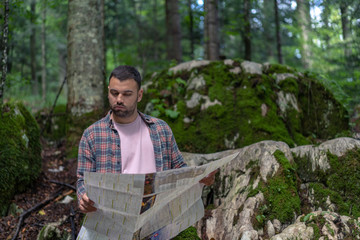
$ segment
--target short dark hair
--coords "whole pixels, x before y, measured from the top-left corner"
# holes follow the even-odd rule
[[[131,66],[123,65],[116,67],[111,73],[109,79],[109,83],[110,81],[110,79],[113,77],[121,81],[122,81],[130,79],[134,79],[136,82],[139,90],[141,87],[141,76],[137,69]]]

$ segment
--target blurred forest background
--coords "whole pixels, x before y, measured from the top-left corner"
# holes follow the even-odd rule
[[[314,72],[346,107],[351,115],[360,99],[360,2],[355,0],[213,0],[206,1],[197,0],[105,0],[103,7],[93,11],[94,16],[81,19],[84,26],[96,15],[104,15],[104,23],[98,25],[104,29],[104,36],[98,41],[99,49],[104,46],[105,66],[105,75],[107,76],[116,65],[125,64],[136,66],[144,76],[181,62],[197,59],[243,59],[261,63],[265,62],[286,64],[300,71]],[[68,18],[70,14],[76,14],[76,6],[71,12],[68,5],[73,1],[55,0],[10,0],[9,7],[7,53],[7,71],[4,89],[4,101],[21,100],[34,112],[44,108],[50,108],[66,75],[67,58],[72,50],[67,49],[67,41],[69,33]],[[4,56],[4,30],[5,0],[0,3],[1,23],[1,60]],[[57,104],[66,104],[68,88],[64,87]],[[96,1],[82,1],[87,5]],[[85,51],[94,51],[89,48]]]

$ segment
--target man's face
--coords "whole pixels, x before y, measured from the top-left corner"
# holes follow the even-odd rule
[[[132,119],[132,117],[136,116],[137,107],[137,103],[141,101],[142,97],[143,89],[138,90],[138,85],[134,79],[130,79],[122,81],[112,77],[109,84],[108,89],[108,96],[110,107],[113,112],[115,119],[118,120]]]

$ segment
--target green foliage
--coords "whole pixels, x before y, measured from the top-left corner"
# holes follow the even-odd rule
[[[9,202],[15,193],[24,191],[38,176],[41,171],[41,155],[40,134],[38,126],[34,118],[24,106],[20,103],[4,104],[1,109],[0,122],[0,136],[4,136],[0,140],[0,175],[2,180],[0,183],[0,197],[1,215],[6,214]]]
[[[191,226],[180,233],[172,240],[199,240],[202,238],[198,237],[196,228]]]

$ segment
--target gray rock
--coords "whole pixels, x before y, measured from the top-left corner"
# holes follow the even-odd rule
[[[275,229],[271,221],[269,219],[266,224],[267,228],[267,231],[268,235],[270,238],[274,236],[276,232],[275,233]]]
[[[250,230],[252,231],[248,231],[244,232],[241,238],[241,240],[254,240],[258,239],[258,235],[256,231],[254,230]]]
[[[278,74],[276,72],[273,76],[275,77],[276,81],[277,85],[278,84],[282,81],[286,80],[288,78],[292,78],[297,79],[297,76],[293,75],[295,74],[289,73],[282,73]]]
[[[206,85],[206,83],[203,76],[201,75],[197,76],[190,77],[190,80],[188,82],[187,90],[199,90],[205,87]]]
[[[241,63],[241,67],[245,70],[244,71],[250,74],[257,74],[261,75],[262,73],[262,65],[258,63],[248,61],[244,61]]]
[[[236,74],[240,74],[241,72],[241,68],[239,67],[234,67],[234,68],[229,70],[229,72]]]
[[[232,66],[234,62],[234,60],[230,59],[225,59],[224,62],[225,66],[226,65]]]
[[[284,229],[282,233],[276,235],[270,238],[270,240],[282,240],[295,239],[310,240],[313,238],[314,232],[313,228],[312,227],[308,227],[304,224],[306,223],[299,222],[294,224],[293,224]]]
[[[274,227],[276,233],[279,233],[281,231],[282,225],[280,221],[278,219],[274,219],[272,223],[273,223],[273,227]]]
[[[200,60],[202,61],[196,60],[194,60],[192,61],[181,63],[178,65],[169,69],[169,71],[173,72],[174,73],[178,73],[176,72],[187,70],[185,71],[190,71],[194,68],[205,66],[211,63],[207,60]]]
[[[186,106],[189,108],[193,108],[200,104],[200,102],[203,96],[197,92],[194,92],[190,99],[191,100],[186,101]]]
[[[296,110],[298,112],[300,112],[298,105],[297,99],[293,93],[284,93],[283,91],[279,91],[278,93],[277,91],[277,98],[276,102],[279,107],[281,111],[282,116],[283,115],[285,114],[287,109],[292,108]]]

